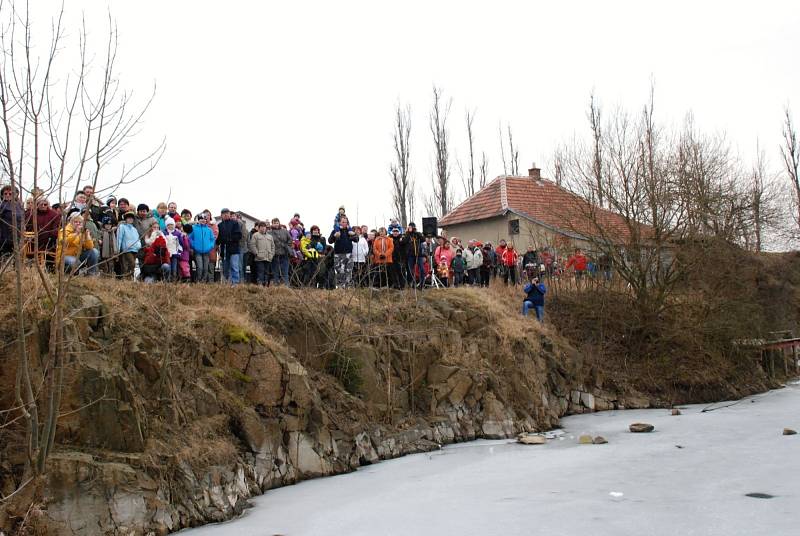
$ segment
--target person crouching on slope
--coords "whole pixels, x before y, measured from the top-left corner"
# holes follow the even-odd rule
[[[544,284],[540,282],[538,276],[533,276],[523,289],[526,294],[522,307],[522,315],[527,316],[530,309],[534,308],[537,319],[540,323],[543,323],[544,311],[544,296],[546,292],[546,288]]]

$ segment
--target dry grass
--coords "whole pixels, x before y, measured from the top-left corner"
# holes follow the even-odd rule
[[[152,438],[148,440],[143,456],[149,466],[160,469],[164,466],[164,457],[170,459],[169,465],[175,467],[179,464],[184,462],[197,471],[213,465],[227,465],[238,456],[238,449],[229,429],[229,416],[221,414],[216,416],[195,420],[181,429],[181,433],[177,434],[168,429],[155,429],[152,434]]]

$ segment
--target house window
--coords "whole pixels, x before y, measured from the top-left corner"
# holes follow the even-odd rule
[[[510,220],[508,223],[508,229],[509,235],[518,235],[520,232],[520,228],[519,221],[520,220],[516,219],[514,220]]]

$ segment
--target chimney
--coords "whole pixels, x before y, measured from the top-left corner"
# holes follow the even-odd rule
[[[540,180],[541,178],[541,172],[540,168],[536,167],[536,165],[534,161],[531,168],[529,168],[528,173],[529,173],[529,177],[535,180]]]

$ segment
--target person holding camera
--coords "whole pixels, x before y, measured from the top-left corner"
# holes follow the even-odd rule
[[[85,267],[88,275],[97,275],[98,271],[97,263],[99,258],[99,252],[94,246],[94,242],[85,223],[85,218],[76,212],[69,216],[67,225],[60,231],[57,246],[57,264],[62,264],[68,272],[75,272],[80,268]]]
[[[527,316],[531,308],[534,308],[537,319],[540,323],[543,323],[544,311],[544,296],[546,292],[545,284],[541,283],[538,276],[533,276],[523,289],[526,294],[522,307],[522,315]]]

